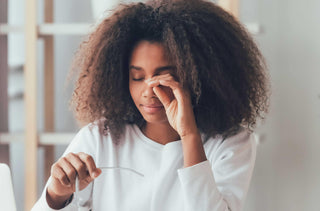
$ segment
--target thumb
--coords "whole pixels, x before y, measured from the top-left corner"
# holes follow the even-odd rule
[[[94,179],[98,177],[102,172],[103,171],[99,168],[95,168],[97,169],[94,171],[92,176],[94,176],[92,178]]]
[[[165,109],[167,109],[169,107],[170,103],[171,102],[169,97],[167,95],[161,88],[157,86],[158,87],[153,87],[153,90],[154,92],[157,96],[162,104],[164,105]]]

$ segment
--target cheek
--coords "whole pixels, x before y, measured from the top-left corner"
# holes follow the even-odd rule
[[[129,83],[129,90],[131,97],[135,104],[136,104],[136,102],[138,98],[138,92],[137,87]]]

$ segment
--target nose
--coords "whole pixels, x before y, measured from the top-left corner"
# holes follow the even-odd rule
[[[142,96],[148,98],[156,97],[156,96],[153,90],[153,87],[151,87],[146,84],[145,85],[144,89],[142,95]]]

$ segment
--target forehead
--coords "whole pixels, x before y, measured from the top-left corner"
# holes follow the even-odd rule
[[[154,65],[158,64],[167,65],[170,63],[164,47],[160,42],[154,42],[143,40],[144,41],[140,41],[134,45],[134,46],[129,59],[129,64],[132,65],[146,65],[148,66],[154,64]]]

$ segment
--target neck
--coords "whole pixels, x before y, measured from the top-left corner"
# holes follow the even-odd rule
[[[169,123],[154,124],[150,123],[147,122],[141,129],[145,136],[154,141],[164,145],[170,142],[176,141],[180,139],[180,137],[176,131],[171,127]]]

